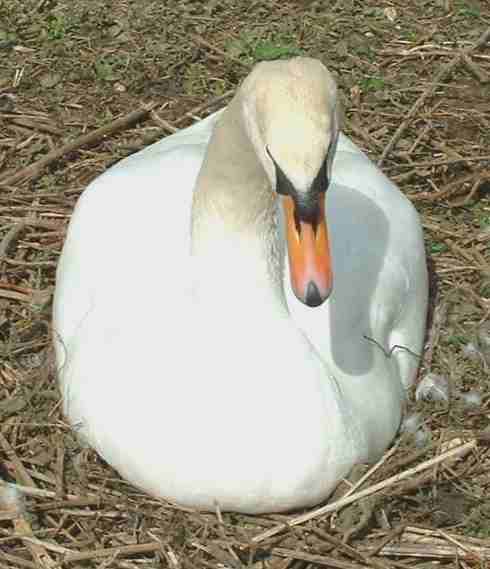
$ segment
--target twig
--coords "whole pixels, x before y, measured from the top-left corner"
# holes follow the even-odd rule
[[[391,449],[384,453],[380,460],[373,466],[341,497],[344,499],[351,495],[369,478],[395,453],[398,448],[400,443],[399,444],[399,440]]]
[[[38,567],[43,568],[51,568],[56,565],[55,561],[50,557],[46,549],[38,543],[34,543],[28,539],[33,536],[32,529],[28,520],[22,513],[14,522],[15,530],[26,537],[21,540],[30,552]],[[13,464],[17,479],[24,483],[25,485],[35,487],[34,481],[29,474],[16,454],[14,449],[0,431],[0,445],[3,449]]]
[[[451,543],[465,551],[467,552],[465,553],[471,554],[472,553],[471,549],[467,546],[461,543],[461,541],[453,537],[449,534],[448,533],[443,531],[444,530],[438,530],[438,533],[445,539]]]
[[[295,517],[286,523],[282,523],[253,537],[251,541],[254,543],[260,542],[277,534],[286,529],[299,525],[328,513],[335,511],[347,505],[384,489],[436,465],[450,458],[453,458],[466,453],[477,447],[477,441],[474,439],[464,444],[456,447],[423,463],[378,483],[346,498],[342,498],[332,503]]]
[[[12,300],[16,300],[20,302],[25,302],[29,303],[32,302],[32,296],[19,292],[15,291],[7,290],[0,288],[0,298],[4,298]]]
[[[14,225],[7,233],[4,237],[0,244],[0,263],[6,257],[10,248],[19,235],[25,228],[27,224],[21,222]]]
[[[418,490],[424,486],[430,481],[434,479],[434,474],[430,472],[425,472],[417,476],[413,479],[408,480],[395,486],[385,494],[391,498],[398,496],[405,496],[410,492]]]
[[[108,548],[98,549],[93,550],[93,551],[79,552],[67,555],[61,563],[70,563],[104,557],[109,557],[115,554],[118,556],[125,556],[146,553],[150,553],[161,550],[161,544],[157,542],[150,542],[150,543]]]
[[[407,525],[405,528],[405,532],[402,538],[412,542],[420,543],[422,539],[425,543],[429,542],[434,543],[441,541],[441,530],[417,526],[411,526]],[[466,544],[475,545],[483,545],[488,546],[489,544],[487,539],[478,538],[467,536],[459,536],[445,532],[446,536],[451,535],[455,540],[456,536],[460,540],[464,540]]]
[[[399,471],[415,461],[420,459],[424,456],[431,450],[435,447],[434,443],[428,443],[423,449],[417,450],[407,453],[400,453],[402,456],[395,461],[392,462],[384,471],[385,475],[387,476],[394,472],[399,472]]]
[[[242,564],[237,556],[233,551],[232,555],[221,547],[216,543],[212,543],[205,545],[198,542],[193,542],[192,545],[201,551],[205,552],[212,557],[221,565],[225,567],[230,567],[234,569],[240,569],[242,566]],[[227,549],[232,552],[232,550],[229,544],[226,544]]]
[[[464,64],[473,75],[477,78],[480,83],[484,84],[488,83],[490,79],[488,75],[467,55],[463,55],[462,60]]]
[[[32,511],[38,512],[42,512],[54,510],[69,509],[79,507],[93,506],[100,507],[102,500],[98,495],[93,497],[87,497],[75,498],[57,501],[52,501],[32,507]],[[55,494],[53,491],[49,494]]]
[[[160,117],[156,111],[152,110],[150,114],[151,117],[158,125],[161,128],[169,132],[174,133],[178,131],[179,129],[164,119]]]
[[[428,123],[430,124],[426,124],[417,137],[415,141],[412,145],[407,152],[407,155],[410,157],[413,153],[421,141],[426,137],[428,133],[432,128],[432,124]]]
[[[7,264],[12,266],[29,267],[40,267],[44,266],[49,267],[56,267],[58,263],[55,261],[24,261],[16,259],[4,258],[3,261]]]
[[[432,366],[432,362],[435,348],[439,343],[440,333],[446,322],[448,310],[448,300],[446,299],[440,304],[436,305],[433,313],[433,317],[431,329],[429,330],[427,346],[425,354],[425,359],[424,363],[427,370],[430,370]],[[438,299],[436,295],[434,302],[437,303]]]
[[[414,163],[406,163],[408,164],[400,163],[399,166],[402,167],[409,167],[413,168],[415,166],[418,168],[423,168],[440,166],[456,164],[464,162],[485,162],[490,160],[490,155],[485,155],[471,156],[452,158],[431,160],[422,162]]]
[[[39,569],[38,565],[30,561],[24,559],[4,552],[0,552],[0,558],[20,567],[24,567],[27,569]]]
[[[21,116],[11,115],[10,122],[17,125],[22,126],[37,131],[46,132],[50,134],[58,135],[58,136],[63,134],[63,131],[57,127],[45,121],[39,121],[33,120],[25,116]]]
[[[483,177],[480,173],[480,176],[477,176],[474,182],[470,191],[464,198],[450,202],[450,207],[460,207],[466,205],[474,198],[477,193],[483,182]]]
[[[448,198],[455,193],[459,194],[464,187],[464,184],[474,181],[476,177],[480,181],[484,180],[484,174],[480,171],[474,172],[474,171],[469,174],[462,176],[457,179],[450,182],[442,189],[437,192],[423,192],[411,195],[410,198],[413,201],[419,201],[423,200],[428,201],[438,201],[444,198]]]
[[[433,81],[424,91],[416,101],[410,110],[407,116],[399,126],[386,146],[378,162],[378,166],[382,165],[387,156],[401,137],[413,118],[428,98],[432,96],[439,84],[443,81],[465,56],[469,56],[472,51],[477,49],[486,43],[490,37],[490,28],[489,26],[476,42],[457,54],[453,59],[440,69]]]
[[[196,34],[191,34],[191,38],[197,43],[206,48],[214,52],[222,57],[240,65],[249,70],[250,66],[244,62],[237,58],[231,56],[223,50],[219,48],[208,42]]]
[[[16,478],[26,486],[35,487],[35,483],[25,468],[20,460],[17,456],[14,450],[8,441],[0,431],[0,446],[4,451],[11,462],[16,473]]]
[[[104,126],[78,138],[50,152],[45,156],[32,164],[20,170],[14,174],[5,176],[0,179],[0,186],[11,185],[16,183],[21,180],[32,179],[40,176],[45,167],[67,154],[83,147],[93,145],[97,143],[103,138],[125,129],[147,117],[156,105],[154,104],[149,104],[132,112],[125,116],[119,118]]]
[[[230,89],[223,94],[212,99],[204,103],[197,106],[176,119],[173,124],[178,125],[185,121],[188,118],[192,118],[202,112],[223,102],[235,93],[235,89]]]
[[[63,495],[64,480],[64,468],[65,452],[65,448],[59,441],[57,446],[56,465],[56,492],[59,498]]]
[[[64,554],[71,553],[71,550],[65,547],[52,543],[44,541],[32,536],[26,536],[21,539],[32,544],[44,549],[52,551],[57,553]]]
[[[165,131],[172,133],[178,132],[180,129],[180,125],[190,118],[195,121],[197,115],[221,103],[234,94],[235,90],[234,89],[230,89],[223,94],[212,99],[193,108],[186,112],[171,123],[163,118],[154,109],[151,113],[151,117],[158,126]],[[158,131],[144,141],[143,148],[156,141],[160,140],[161,136],[160,130]],[[139,144],[135,150],[138,150],[142,147]]]
[[[17,484],[13,483],[9,483],[8,485],[13,487],[17,490],[23,494],[27,496],[45,498],[56,498],[57,496],[56,492],[37,488],[33,486]],[[0,483],[0,487],[3,485]]]
[[[375,556],[387,545],[405,531],[407,525],[403,524],[393,530],[389,532],[387,536],[376,546],[374,548],[369,554],[369,556]]]
[[[477,561],[490,560],[490,548],[481,546],[472,546],[469,552],[454,545],[439,544],[439,545],[425,543],[417,544],[410,544],[402,543],[398,545],[387,545],[377,553],[377,555],[392,556],[402,556],[422,558],[450,559],[459,558]],[[369,552],[372,547],[361,547],[360,550]]]
[[[366,565],[360,565],[360,564],[338,559],[334,557],[308,553],[303,551],[287,549],[279,547],[271,548],[271,553],[278,556],[308,562],[317,565],[331,567],[338,569],[360,569]]]
[[[327,533],[319,528],[315,528],[313,531],[317,536],[348,556],[358,562],[375,567],[377,569],[385,569],[384,563],[370,558],[372,556],[360,553],[357,549],[345,543],[341,540]]]

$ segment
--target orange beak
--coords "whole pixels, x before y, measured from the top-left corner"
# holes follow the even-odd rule
[[[320,213],[318,222],[315,227],[311,223],[296,219],[294,200],[288,196],[283,197],[283,206],[285,211],[287,244],[292,288],[295,295],[302,303],[312,307],[321,305],[329,296],[332,288],[332,268],[327,228],[325,219],[324,194],[319,195],[319,209]]]

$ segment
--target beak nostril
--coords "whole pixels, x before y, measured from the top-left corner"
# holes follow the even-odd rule
[[[316,284],[312,281],[310,281],[307,286],[306,292],[305,299],[306,304],[311,307],[316,307],[322,304],[324,300],[321,296],[318,288]]]

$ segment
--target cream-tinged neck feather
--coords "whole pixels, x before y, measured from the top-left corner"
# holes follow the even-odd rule
[[[244,231],[267,212],[274,208],[275,197],[265,170],[257,155],[256,149],[247,135],[242,108],[242,97],[237,95],[224,112],[216,126],[209,144],[197,181],[193,199],[192,216],[194,245],[198,243],[203,231],[207,233],[209,223],[222,223],[232,231]],[[207,227],[201,227],[204,222]]]

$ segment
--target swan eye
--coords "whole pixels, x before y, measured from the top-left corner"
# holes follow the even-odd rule
[[[276,174],[276,192],[281,195],[285,195],[293,197],[297,193],[293,185],[289,179],[274,159],[267,146],[266,148],[267,153],[274,165]]]
[[[327,191],[330,181],[328,176],[329,170],[328,166],[329,158],[330,151],[329,151],[318,172],[313,182],[312,186],[312,190],[315,194],[324,193]]]
[[[337,147],[339,135],[337,131],[335,138],[331,143],[328,150],[327,155],[326,161],[327,173],[327,178],[331,177],[332,173],[333,163]],[[331,180],[327,179],[327,187],[329,184]]]

